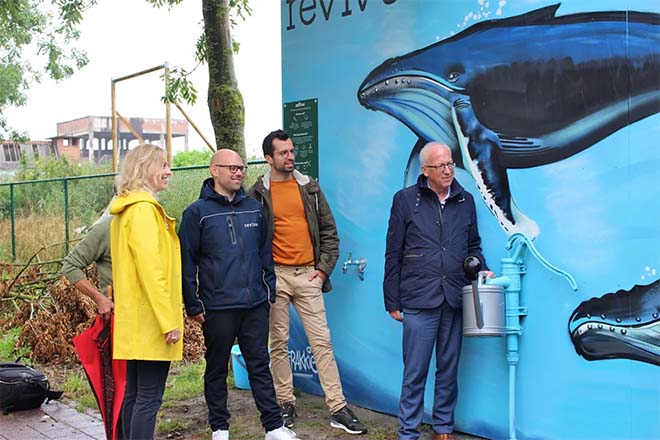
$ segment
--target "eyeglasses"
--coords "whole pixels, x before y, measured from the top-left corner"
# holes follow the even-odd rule
[[[424,165],[424,167],[429,168],[439,169],[442,170],[446,169],[451,170],[455,167],[455,163],[453,162],[446,162],[448,163],[443,163],[435,165]]]
[[[247,166],[241,165],[233,165],[217,164],[213,164],[213,166],[217,167],[228,168],[231,174],[236,174],[239,170],[242,174],[243,173],[247,170]]]

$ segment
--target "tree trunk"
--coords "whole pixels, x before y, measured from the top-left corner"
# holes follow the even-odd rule
[[[244,118],[244,105],[242,96],[238,88],[234,70],[232,43],[228,0],[203,0],[203,11],[209,75],[208,102],[211,120],[214,130],[217,149],[227,148],[238,152],[245,161]]]

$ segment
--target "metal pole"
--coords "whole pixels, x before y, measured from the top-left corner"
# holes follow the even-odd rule
[[[112,152],[113,170],[115,174],[118,170],[118,154],[119,156],[118,148],[119,148],[117,136],[116,106],[116,91],[115,80],[111,80],[111,118],[112,136],[113,148]]]
[[[67,255],[69,252],[69,202],[68,179],[65,178],[63,181],[64,183],[64,209],[65,231],[65,249]]]
[[[117,82],[129,79],[149,73],[168,67],[168,63],[164,63],[164,64],[147,69],[138,72],[114,79],[113,82]]]
[[[10,182],[10,207],[11,229],[11,239],[12,257],[12,261],[16,262],[16,253],[15,232],[15,215],[14,208],[15,210],[14,193],[14,184]]]
[[[197,126],[187,114],[181,106],[176,102],[174,102],[175,105],[179,110],[185,118],[192,126],[198,134],[207,145],[213,153],[217,150],[216,149],[208,140]],[[187,133],[186,136],[187,138]]]
[[[118,118],[138,140],[140,143],[144,143],[144,139],[142,137],[135,129],[129,121],[118,112],[116,112]]]
[[[168,163],[172,165],[172,141],[171,118],[171,105],[169,101],[170,100],[166,100],[166,147]],[[165,70],[164,74],[165,82],[165,90],[167,94],[168,83],[169,79],[169,68],[168,63],[165,63]]]

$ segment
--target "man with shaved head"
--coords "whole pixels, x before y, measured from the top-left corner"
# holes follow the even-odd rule
[[[435,347],[436,360],[434,401],[431,422],[434,440],[453,440],[454,409],[457,401],[457,371],[462,339],[462,287],[470,283],[462,267],[467,256],[478,257],[488,277],[494,276],[487,268],[481,249],[473,197],[454,178],[454,165],[450,148],[438,142],[430,142],[423,147],[419,155],[422,171],[416,184],[401,190],[395,194],[392,205],[386,242],[385,271],[383,284],[385,307],[391,317],[403,324],[403,354],[404,368],[399,410],[398,440],[416,440],[420,438],[419,426],[424,413],[424,391],[431,358]]]
[[[298,438],[294,432],[283,426],[269,367],[268,338],[270,303],[275,300],[275,278],[271,247],[260,204],[245,194],[242,185],[246,169],[240,156],[232,150],[221,149],[212,156],[210,163],[210,177],[204,181],[199,199],[191,204],[184,212],[179,232],[181,246],[183,295],[187,314],[190,318],[202,324],[206,348],[205,394],[213,440],[227,440],[229,436],[229,413],[227,409],[227,385],[228,363],[232,346],[236,337],[245,360],[254,400],[261,415],[261,422],[266,432],[265,440],[285,440]]]

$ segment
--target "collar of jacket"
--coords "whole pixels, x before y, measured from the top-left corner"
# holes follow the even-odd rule
[[[213,178],[207,178],[203,183],[200,192],[199,199],[209,199],[214,200],[224,205],[233,205],[237,204],[246,197],[245,191],[242,187],[238,190],[234,197],[231,201],[224,195],[217,193],[214,188],[214,183]]]
[[[311,182],[311,178],[308,176],[301,173],[297,170],[294,170],[292,174],[293,177],[300,186],[305,186]],[[270,186],[271,176],[272,172],[269,170],[262,178],[262,184],[266,190],[270,190]]]
[[[116,215],[122,213],[125,209],[134,204],[141,202],[147,202],[153,204],[160,213],[167,219],[174,220],[173,218],[168,215],[156,199],[153,194],[147,191],[142,190],[120,196],[116,196],[111,202],[109,209],[109,213],[112,215]]]
[[[429,186],[427,177],[422,174],[420,174],[418,178],[416,186],[417,186],[421,194],[428,195],[436,195],[435,193]],[[450,194],[447,200],[449,200],[460,196],[459,201],[460,202],[464,200],[463,194],[464,189],[458,182],[455,177],[450,187]]]

